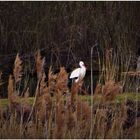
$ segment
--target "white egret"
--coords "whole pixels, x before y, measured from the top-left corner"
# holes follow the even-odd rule
[[[76,83],[82,80],[84,79],[82,78],[84,78],[86,73],[86,69],[85,65],[83,61],[80,61],[79,64],[80,68],[78,68],[73,71],[71,72],[73,73],[71,73],[69,78],[72,80],[74,80],[75,83],[76,81]]]

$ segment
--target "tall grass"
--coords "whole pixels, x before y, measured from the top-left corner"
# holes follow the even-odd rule
[[[129,135],[129,131],[125,128],[130,128],[131,125],[126,126],[128,118],[128,113],[127,100],[119,104],[110,102],[111,100],[106,101],[102,102],[95,103],[95,98],[93,98],[93,95],[89,98],[92,98],[91,103],[90,103],[79,98],[78,93],[80,89],[82,83],[74,83],[69,91],[67,85],[68,79],[68,75],[64,67],[61,67],[58,73],[54,74],[50,67],[48,75],[47,77],[44,71],[44,59],[40,56],[41,59],[36,59],[36,63],[39,64],[37,60],[41,61],[40,65],[36,65],[37,73],[39,74],[36,88],[34,101],[32,107],[28,100],[29,94],[29,90],[28,85],[24,94],[20,96],[16,94],[18,91],[16,88],[16,80],[15,75],[9,75],[8,93],[9,108],[5,109],[0,106],[0,138],[126,138],[127,134]],[[113,83],[109,83],[109,89],[103,89],[103,94],[113,94],[118,90],[117,86]],[[15,63],[15,67],[18,67],[19,63]],[[18,77],[18,73],[16,73],[16,77]],[[101,97],[106,99],[106,96]],[[105,93],[109,91],[109,93]]]

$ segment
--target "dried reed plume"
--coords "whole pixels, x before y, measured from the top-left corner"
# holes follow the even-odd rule
[[[96,89],[95,87],[94,95],[98,95],[102,93],[102,85],[101,84],[97,84]]]
[[[23,74],[23,62],[20,57],[18,52],[17,54],[14,65],[13,73],[15,80],[16,83],[20,82],[22,80]]]
[[[38,79],[41,79],[43,70],[43,67],[45,63],[45,58],[42,58],[40,51],[41,50],[38,50],[35,56],[36,66],[37,75]]]
[[[95,120],[94,125],[94,129],[93,130],[95,134],[93,137],[94,138],[105,138],[107,125],[107,109],[101,109],[97,108],[96,113],[94,117],[96,118],[94,118]]]
[[[105,85],[104,85],[102,90],[103,94],[103,99],[106,101],[110,101],[115,99],[116,95],[122,92],[122,87],[119,83],[115,83],[115,82],[111,80],[107,82],[106,81]]]
[[[39,86],[38,90],[38,93],[36,93],[37,95],[36,99],[35,108],[37,115],[37,119],[41,121],[42,122],[43,122],[47,119],[48,120],[50,116],[52,102],[51,97],[49,93],[49,90],[46,83],[46,77],[45,73],[43,73],[42,78],[41,77]]]
[[[68,88],[67,86],[68,78],[68,74],[63,66],[62,68],[61,66],[60,71],[57,77],[56,88],[55,86],[56,90],[58,90],[62,92],[62,95],[64,92],[65,94]]]
[[[29,101],[28,98],[30,93],[29,92],[29,88],[28,86],[24,94],[24,98],[22,99],[22,103],[25,104],[29,105]]]
[[[15,92],[16,92],[14,88],[15,88],[14,83],[14,79],[12,75],[9,76],[8,87],[8,94],[9,106],[10,110],[14,110],[12,109],[15,108],[16,105],[19,104],[20,100],[18,96],[17,96]]]
[[[58,104],[57,102],[56,109],[55,115],[56,113],[55,117],[55,121],[56,125],[55,130],[55,138],[59,138],[57,139],[62,138],[63,138],[65,133],[64,134],[65,128],[65,110],[64,103],[61,99],[61,102],[60,100]]]
[[[78,138],[89,138],[90,135],[91,123],[93,123],[93,119],[91,119],[91,112],[92,114],[91,109],[91,107],[88,102],[85,102],[79,99],[77,99],[76,108],[76,118],[77,122],[76,123],[76,127],[78,127],[78,132],[79,130],[78,134],[79,132]]]
[[[97,101],[99,101],[99,98],[98,99],[99,95],[102,95],[102,85],[99,83],[98,83],[95,89],[93,97],[94,103]],[[101,100],[100,101],[102,101],[102,97]]]
[[[73,110],[73,106],[72,108],[71,104],[67,104],[66,115],[66,122],[67,128],[70,132],[76,125],[76,120],[77,122],[76,118],[77,120],[76,115],[76,110]]]
[[[50,95],[55,95],[55,87],[57,79],[57,75],[55,73],[54,75],[51,69],[51,67],[49,68],[48,79],[48,86]]]
[[[62,96],[67,93],[68,89],[67,85],[68,79],[68,75],[64,67],[62,67],[61,66],[60,71],[57,76],[56,84],[55,85],[55,89],[57,100],[58,102],[59,98],[60,100]]]
[[[76,98],[78,94],[80,88],[83,82],[81,81],[77,82],[78,83],[75,82],[73,83],[71,89],[71,102],[73,105],[76,100]]]
[[[127,118],[127,108],[125,104],[124,103],[120,106],[119,110],[115,109],[117,110],[111,109],[113,110],[112,115],[113,118],[111,119],[112,121],[111,126],[106,135],[106,138],[123,138],[123,132],[124,134],[123,130],[124,132],[123,127],[124,123]]]
[[[105,78],[104,76],[105,80],[106,81],[107,81],[111,80],[115,78],[115,73],[116,75],[113,61],[112,50],[112,48],[108,49],[106,49],[105,54],[105,74],[104,72],[105,76],[104,74]]]
[[[55,138],[64,138],[64,136],[66,132],[67,124],[65,118],[66,120],[66,115],[67,115],[66,111],[66,107],[68,112],[68,108],[65,106],[64,105],[64,100],[63,95],[67,93],[68,89],[67,85],[68,79],[68,75],[64,67],[62,67],[61,66],[60,71],[57,75],[52,75],[51,71],[50,73],[49,71],[49,84],[50,89],[53,89],[50,86],[54,86],[52,87],[55,88],[55,92],[56,104],[55,120],[56,124],[55,131]]]

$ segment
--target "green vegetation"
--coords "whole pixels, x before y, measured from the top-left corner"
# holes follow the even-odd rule
[[[117,95],[115,99],[116,100],[112,102],[120,103],[125,101],[126,100],[136,101],[140,101],[140,94],[138,93],[122,93],[124,94]],[[90,103],[91,101],[91,96],[89,95],[80,95],[76,97],[79,98],[83,101],[86,101]],[[0,102],[3,107],[7,106],[8,104],[8,99],[0,99]],[[96,102],[97,103],[101,101],[102,95],[97,95],[96,98],[96,100],[94,100],[94,104]],[[29,97],[28,100],[29,104],[32,105],[33,105],[34,99],[36,98],[32,97]]]

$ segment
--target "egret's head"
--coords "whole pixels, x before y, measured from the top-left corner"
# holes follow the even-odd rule
[[[83,61],[80,61],[79,63],[80,67],[84,67],[83,66],[85,67],[85,65]]]

